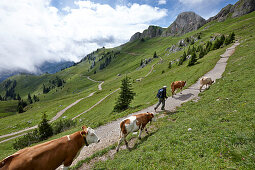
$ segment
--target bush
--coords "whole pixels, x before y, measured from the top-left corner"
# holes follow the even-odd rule
[[[22,149],[31,145],[35,143],[37,143],[43,140],[41,137],[39,132],[38,129],[36,129],[31,132],[30,132],[23,136],[15,140],[15,142],[13,144],[13,148],[17,150]],[[54,122],[52,125],[53,134],[55,135],[64,131],[71,128],[72,127],[76,125],[76,121],[74,121],[70,119],[65,119],[67,120],[61,120],[57,122]],[[44,120],[44,115],[43,118]]]
[[[22,137],[15,140],[15,142],[13,144],[13,148],[17,150],[22,149],[33,144],[41,141],[39,135],[38,131],[37,129],[33,131],[28,133]]]
[[[74,127],[76,124],[76,122],[70,119],[64,119],[66,120],[61,120],[57,122],[55,122],[52,124],[53,134],[55,135],[64,131],[68,129],[70,129],[70,127]]]

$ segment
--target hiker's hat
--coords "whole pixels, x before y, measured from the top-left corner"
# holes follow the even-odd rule
[[[167,88],[167,86],[163,86],[163,88]]]

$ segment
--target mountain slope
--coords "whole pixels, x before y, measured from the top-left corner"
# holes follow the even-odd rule
[[[143,140],[136,140],[135,136],[130,137],[133,144],[130,150],[123,150],[114,155],[113,159],[101,161],[92,168],[97,169],[159,169],[196,169],[254,169],[254,156],[253,154],[255,146],[254,126],[255,122],[253,118],[255,109],[254,98],[255,93],[254,76],[251,76],[255,71],[254,65],[255,61],[254,55],[255,51],[255,37],[251,34],[255,28],[255,12],[239,18],[231,19],[221,23],[214,23],[204,32],[211,33],[234,30],[241,43],[237,48],[235,53],[230,58],[225,72],[222,79],[218,80],[207,90],[200,95],[200,99],[189,102],[183,105],[174,112],[165,112],[165,117],[157,120],[150,127],[150,135],[144,134]],[[249,88],[243,87],[245,81]]]

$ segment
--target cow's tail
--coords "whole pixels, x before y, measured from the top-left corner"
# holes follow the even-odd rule
[[[14,154],[16,155],[12,155],[4,159],[0,162],[0,168],[1,168],[12,161],[13,158],[19,154]]]
[[[173,88],[174,84],[174,82],[171,83],[171,88]]]
[[[125,121],[122,121],[120,124],[120,129],[121,127],[120,133],[120,137],[122,134],[126,134],[127,132],[125,125]]]

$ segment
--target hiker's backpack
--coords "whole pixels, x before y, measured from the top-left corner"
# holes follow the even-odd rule
[[[157,95],[158,98],[163,98],[163,90],[165,89],[161,88],[163,89],[159,89]]]

